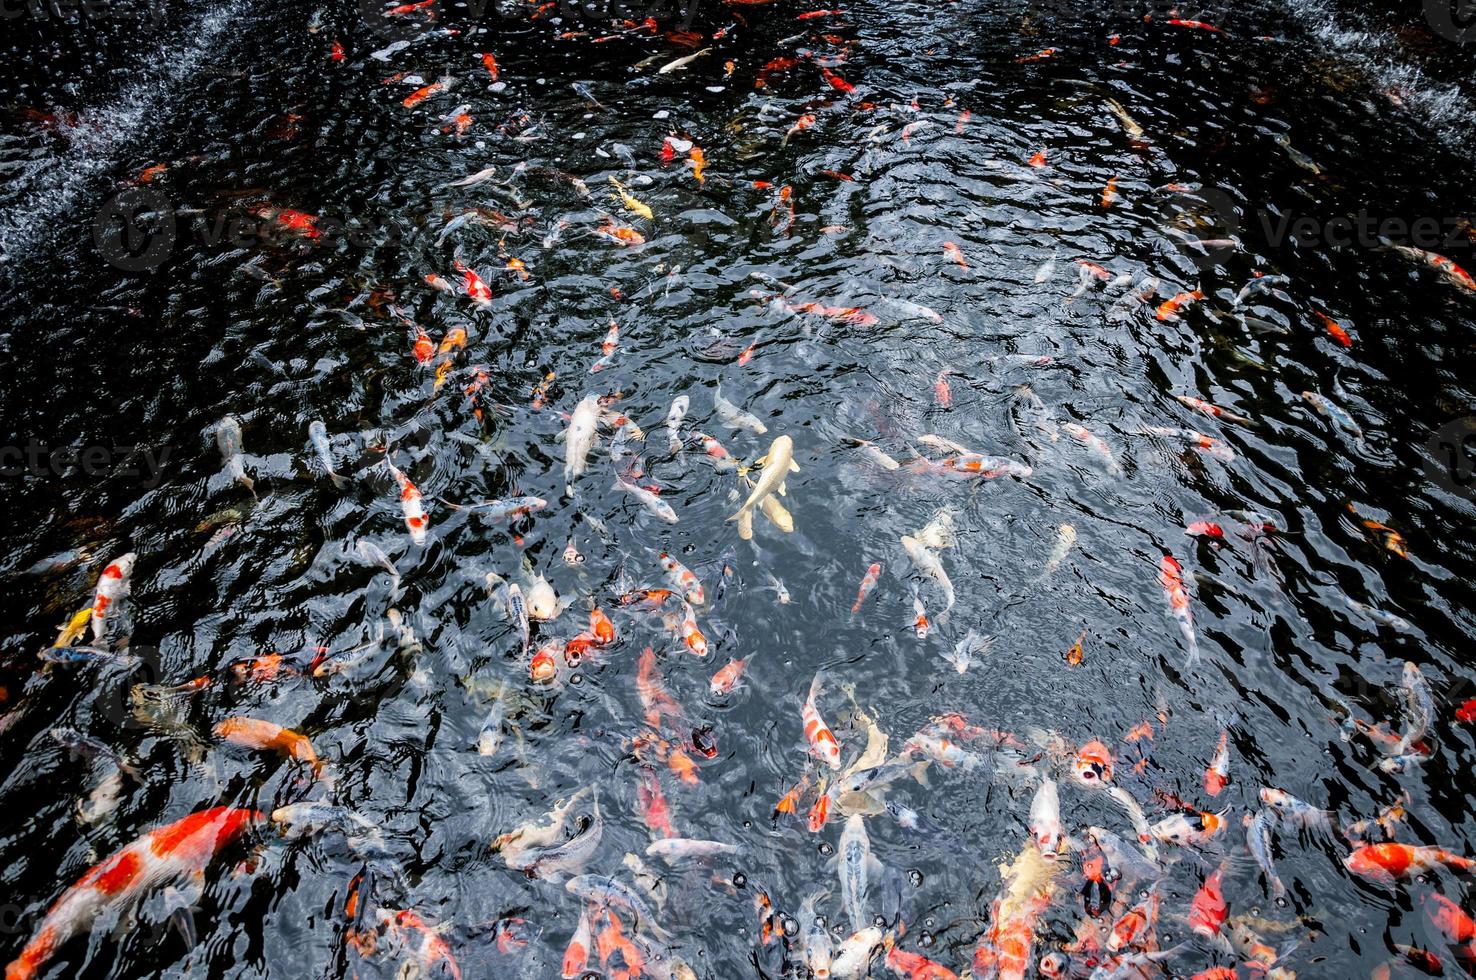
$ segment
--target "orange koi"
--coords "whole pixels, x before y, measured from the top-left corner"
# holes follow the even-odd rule
[[[822,68],[822,75],[825,81],[835,90],[844,94],[849,94],[855,90],[855,86],[851,84],[839,75],[832,72],[827,68]]]
[[[317,756],[309,739],[300,733],[261,719],[232,716],[215,725],[213,730],[216,737],[254,749],[269,750],[309,765],[316,778],[323,777],[323,765]]]
[[[500,77],[500,69],[497,60],[493,54],[489,52],[485,52],[480,55],[481,62],[493,81],[498,81]]]
[[[861,581],[856,598],[851,611],[853,616],[859,612],[867,596],[879,579],[883,566],[879,563],[872,563]]]
[[[694,145],[689,151],[689,158],[693,166],[693,176],[700,185],[705,183],[704,171],[706,165],[706,161],[704,152],[701,148]]]
[[[1047,162],[1047,151],[1043,149],[1031,156],[1028,162],[1029,166],[1038,168],[1045,167]]]
[[[1332,337],[1345,348],[1352,348],[1353,340],[1347,331],[1336,321],[1329,316],[1319,311],[1314,310],[1313,315],[1317,318]]]
[[[1204,295],[1200,289],[1189,291],[1181,291],[1160,305],[1157,310],[1157,319],[1161,321],[1177,320],[1179,311],[1188,304],[1203,299]]]
[[[406,108],[411,108],[423,101],[448,89],[451,83],[449,80],[443,79],[418,89],[403,100],[402,105]]]
[[[1101,194],[1100,201],[1100,205],[1105,208],[1112,206],[1119,199],[1119,195],[1117,191],[1118,178],[1114,176],[1109,179]]]
[[[1203,785],[1207,793],[1213,797],[1219,795],[1229,783],[1229,767],[1230,761],[1228,741],[1228,731],[1222,731],[1216,751],[1203,776]]]
[[[948,241],[943,242],[943,248],[945,256],[952,261],[962,269],[968,269],[969,267],[960,248],[954,242]]]

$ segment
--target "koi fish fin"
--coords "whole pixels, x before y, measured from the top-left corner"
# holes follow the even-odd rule
[[[799,472],[800,468],[798,464],[791,458],[789,465],[789,472]]]
[[[782,480],[777,488],[777,493],[782,496],[787,496],[786,483]]]
[[[348,488],[349,484],[347,478],[335,472],[329,474],[335,488],[342,490]]]
[[[741,540],[747,541],[752,539],[753,535],[753,518],[751,509],[747,510],[741,510],[730,519],[736,519],[738,522],[738,533]]]

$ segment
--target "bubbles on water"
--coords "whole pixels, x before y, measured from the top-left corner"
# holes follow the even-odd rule
[[[570,676],[569,681],[571,685],[580,685],[583,681],[583,675],[579,673],[575,673]]]
[[[794,936],[798,934],[799,928],[798,922],[791,916],[786,913],[781,915],[780,921],[782,930],[786,936]]]
[[[835,849],[833,845],[827,841],[823,841],[819,844],[817,849],[822,856],[829,857],[834,855]]]
[[[919,934],[918,944],[923,948],[931,948],[937,940],[934,934],[925,930]]]
[[[741,889],[745,887],[747,882],[747,875],[741,872],[738,872],[733,875],[732,882],[735,887]]]
[[[914,888],[920,888],[924,881],[924,877],[920,870],[916,869],[910,869],[907,873],[907,877],[909,881]]]

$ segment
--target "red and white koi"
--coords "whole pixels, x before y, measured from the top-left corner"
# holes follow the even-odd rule
[[[1177,621],[1188,650],[1187,663],[1191,664],[1198,660],[1199,653],[1197,639],[1194,629],[1190,599],[1180,563],[1170,555],[1163,555],[1159,565],[1159,581],[1166,595],[1172,614]]]
[[[94,639],[100,639],[106,631],[109,612],[119,600],[128,595],[131,588],[131,576],[136,560],[136,553],[130,552],[109,563],[98,578],[91,610],[91,626]]]
[[[1116,477],[1122,475],[1123,471],[1115,456],[1104,440],[1078,423],[1068,422],[1061,424],[1060,428],[1092,450],[1104,463],[1109,474]]]
[[[821,686],[820,677],[818,673],[813,680],[806,700],[802,708],[802,721],[805,738],[813,754],[833,770],[840,770],[840,749],[836,738],[819,713],[817,701]]]
[[[147,833],[89,870],[57,899],[24,949],[6,968],[5,980],[32,980],[68,939],[91,929],[98,916],[107,910],[137,899],[161,885],[185,879],[200,883],[212,858],[266,818],[258,810],[218,807],[193,813]]]
[[[419,490],[402,471],[395,467],[392,461],[386,459],[386,464],[399,487],[400,502],[403,518],[413,543],[417,545],[425,544],[428,520],[422,500],[422,496]]]

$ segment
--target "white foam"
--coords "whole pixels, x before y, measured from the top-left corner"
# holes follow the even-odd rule
[[[78,209],[91,212],[101,208],[106,195],[92,197],[102,176],[116,167],[119,154],[154,126],[166,121],[175,90],[201,67],[207,58],[219,58],[218,47],[230,26],[240,18],[244,3],[240,0],[208,12],[181,35],[179,41],[149,54],[134,68],[134,80],[105,105],[80,111],[75,122],[58,130],[66,145],[59,152],[33,160],[11,182],[16,194],[0,216],[0,262],[13,263],[28,256],[47,243]]]

